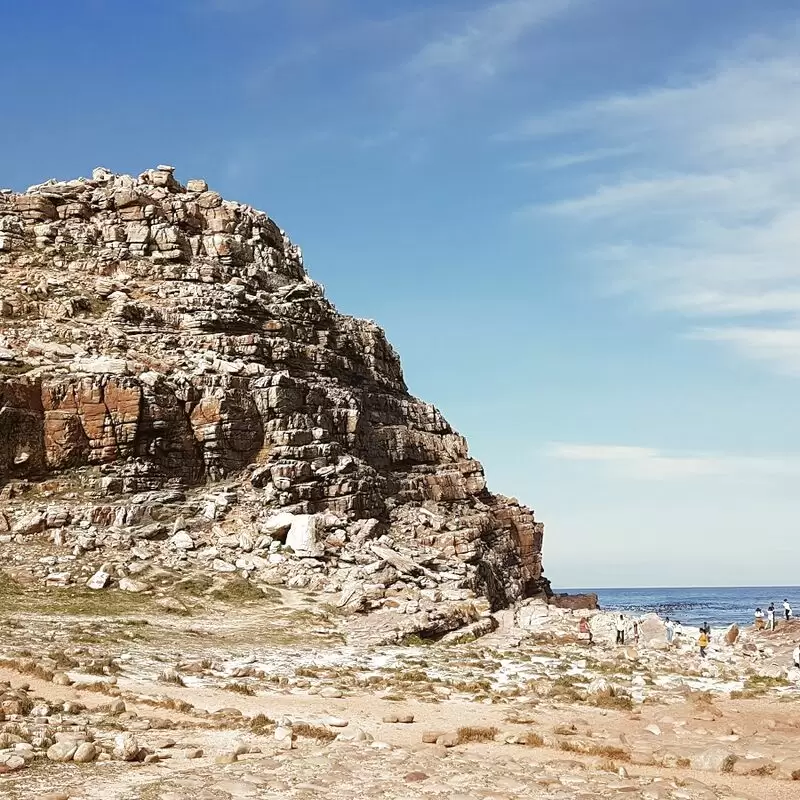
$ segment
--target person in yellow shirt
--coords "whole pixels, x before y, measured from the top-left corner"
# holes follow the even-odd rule
[[[702,658],[706,658],[706,652],[709,645],[709,638],[707,633],[704,628],[700,628],[700,634],[698,638],[698,642],[700,654]]]

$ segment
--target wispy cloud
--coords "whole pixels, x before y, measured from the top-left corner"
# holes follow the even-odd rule
[[[500,0],[472,11],[460,12],[453,15],[418,48],[407,62],[405,72],[430,89],[440,88],[438,82],[465,84],[483,83],[498,77],[515,63],[520,48],[533,30],[560,16],[571,7],[577,4],[579,0]]]
[[[522,210],[524,214],[553,215],[584,225],[594,244],[590,255],[605,267],[612,289],[639,294],[655,309],[673,311],[694,319],[716,318],[711,330],[699,323],[695,338],[725,343],[743,355],[795,373],[800,369],[800,240],[800,36],[742,48],[701,75],[637,93],[612,95],[528,120],[503,137],[510,141],[567,139],[584,145],[588,153],[628,148],[629,154],[614,164],[617,170],[587,174],[580,192]],[[750,317],[753,327],[741,326],[744,317]],[[555,157],[570,163],[570,152]]]
[[[626,147],[608,147],[572,153],[526,162],[519,166],[550,170],[561,169],[598,162],[602,162],[628,155],[636,149],[627,145]]]
[[[770,456],[762,457],[725,454],[667,453],[655,448],[621,445],[554,443],[550,444],[547,449],[548,454],[555,459],[571,461],[594,462],[626,478],[645,480],[669,480],[704,477],[739,477],[800,476],[800,456]]]

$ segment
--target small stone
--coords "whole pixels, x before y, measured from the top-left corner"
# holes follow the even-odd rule
[[[349,722],[343,718],[331,716],[324,719],[324,724],[325,724],[331,727],[339,728],[343,728],[348,726]]]
[[[447,748],[451,748],[457,746],[459,742],[459,735],[455,732],[450,732],[440,735],[436,740],[436,744]]]
[[[427,780],[429,776],[425,773],[420,771],[414,771],[407,773],[404,777],[404,782],[409,783],[419,782]]]
[[[52,682],[53,684],[61,686],[71,686],[73,682],[71,678],[67,674],[62,672],[58,672],[53,675]]]
[[[446,733],[442,731],[432,730],[427,730],[422,732],[422,742],[430,744],[436,744],[438,739]]]
[[[191,536],[185,531],[179,531],[170,540],[173,547],[182,550],[193,550],[195,547],[195,543]]]
[[[126,712],[126,706],[125,702],[121,699],[117,698],[110,703],[108,708],[110,713],[116,715],[121,714]]]
[[[203,749],[199,748],[191,748],[184,751],[184,757],[187,759],[198,759],[203,757],[204,753]]]
[[[325,698],[332,699],[339,698],[343,697],[343,693],[340,689],[333,687],[326,687],[319,691],[319,696]]]
[[[232,764],[238,761],[238,756],[234,753],[227,753],[216,756],[214,760],[215,764],[222,765]]]

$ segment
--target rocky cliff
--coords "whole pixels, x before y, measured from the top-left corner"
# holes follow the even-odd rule
[[[469,457],[466,443],[434,407],[409,395],[397,355],[377,324],[339,314],[304,269],[301,252],[267,215],[243,204],[225,200],[199,179],[180,185],[171,167],[161,166],[134,177],[97,169],[90,179],[46,182],[22,193],[0,192],[0,549],[0,556],[31,580],[62,584],[82,581],[102,566],[93,583],[150,586],[154,572],[176,576],[198,569],[329,593],[336,604],[361,610],[382,608],[414,617],[416,630],[444,630],[447,604],[479,603],[481,596],[495,609],[549,588],[541,570],[542,527],[527,508],[487,490],[481,465]]]

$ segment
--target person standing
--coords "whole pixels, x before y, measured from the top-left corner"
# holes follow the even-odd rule
[[[593,644],[593,634],[590,627],[587,617],[581,617],[579,624],[579,630],[580,634],[588,636],[588,644]]]
[[[791,607],[786,597],[783,602],[783,607],[784,611],[785,619],[788,623],[792,615],[792,611]]]
[[[633,625],[633,640],[635,645],[638,645],[640,636],[639,629],[639,624],[638,620],[634,620]]]
[[[767,612],[768,626],[771,631],[775,631],[775,612],[774,603],[770,603]]]
[[[757,607],[755,611],[755,630],[762,630],[764,627],[764,613],[760,607]]]
[[[795,668],[800,668],[800,644],[797,644],[794,649],[793,654],[793,660]]]
[[[669,617],[666,617],[665,624],[665,631],[666,641],[668,645],[671,645],[673,641],[675,627],[673,622],[671,621]]]
[[[699,629],[699,635],[698,640],[699,650],[701,658],[705,658],[706,656],[707,649],[709,645],[709,638],[704,626]]]
[[[676,642],[678,642],[683,633],[682,628],[680,621],[675,621],[674,631]]]
[[[616,644],[620,645],[624,645],[625,633],[625,622],[623,614],[620,614],[616,622]]]

